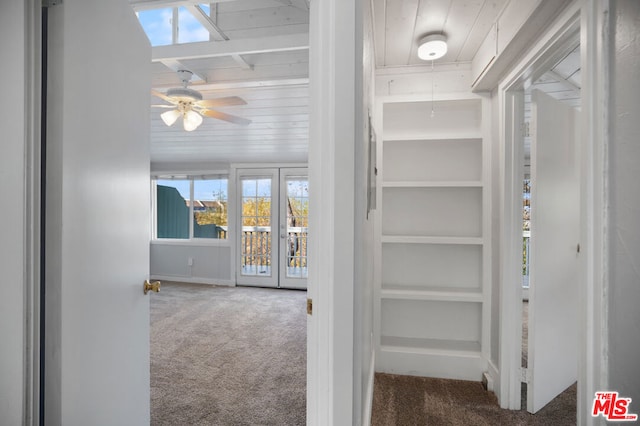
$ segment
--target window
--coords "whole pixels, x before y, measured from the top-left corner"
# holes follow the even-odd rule
[[[194,191],[193,204],[193,236],[196,238],[227,238],[228,226],[228,178],[218,178],[220,179],[202,180],[193,180]]]
[[[199,178],[192,177],[177,179],[166,179],[158,178],[155,182],[156,190],[155,205],[156,223],[155,236],[159,239],[228,239],[228,176],[212,176]]]
[[[152,46],[159,46],[172,44],[197,42],[210,40],[210,33],[200,22],[194,14],[210,16],[211,12],[209,4],[191,5],[200,11],[194,9],[193,13],[184,6],[170,8],[158,8],[143,10],[136,12],[138,19],[148,38]]]

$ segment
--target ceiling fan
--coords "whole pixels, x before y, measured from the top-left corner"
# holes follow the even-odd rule
[[[165,108],[172,109],[161,114],[161,118],[167,126],[171,126],[176,122],[178,118],[182,117],[183,121],[183,126],[186,131],[194,131],[203,121],[203,116],[214,118],[245,126],[251,123],[251,120],[225,113],[211,108],[224,106],[245,105],[246,103],[242,98],[235,96],[212,99],[204,99],[201,93],[187,87],[192,76],[192,72],[187,70],[178,70],[178,76],[182,82],[183,87],[169,89],[165,94],[152,89],[152,94],[169,103],[169,104],[152,105],[152,107]]]

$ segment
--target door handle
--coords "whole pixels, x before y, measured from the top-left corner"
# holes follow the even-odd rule
[[[160,292],[161,282],[159,281],[155,281],[151,283],[147,280],[145,280],[143,290],[145,295],[150,291],[156,292]]]

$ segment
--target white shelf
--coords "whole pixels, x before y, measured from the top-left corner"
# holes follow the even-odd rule
[[[461,380],[478,381],[486,367],[481,354],[478,350],[478,344],[471,344],[468,348],[464,347],[460,350],[432,349],[423,347],[399,346],[382,346],[376,357],[376,371],[393,374],[430,377]]]
[[[381,350],[389,352],[403,352],[438,355],[464,355],[474,357],[480,357],[481,346],[479,342],[471,341],[413,338],[390,336],[381,336]]]
[[[420,289],[413,286],[383,286],[380,293],[382,299],[401,299],[419,300],[438,301],[461,302],[470,302],[479,303],[483,302],[483,297],[480,291],[475,291],[463,288],[438,288]]]
[[[446,188],[467,187],[483,187],[483,181],[395,181],[393,182],[383,182],[383,188],[433,188],[442,187]]]
[[[483,237],[451,237],[429,236],[408,236],[386,235],[381,236],[381,243],[396,243],[419,244],[430,244],[475,245],[483,245]]]
[[[486,229],[489,188],[486,133],[488,126],[487,101],[476,97],[469,99],[438,100],[435,104],[436,119],[427,119],[435,105],[430,101],[396,100],[382,104],[382,140],[378,147],[380,166],[379,184],[380,214],[376,227],[379,265],[377,270],[374,317],[378,325],[376,332],[376,370],[390,373],[477,381],[486,367],[483,348],[487,343],[486,312],[489,306],[486,292],[487,249],[492,244]]]

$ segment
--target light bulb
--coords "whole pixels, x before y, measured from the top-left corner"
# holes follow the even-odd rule
[[[184,113],[183,124],[185,131],[192,131],[196,129],[203,121],[202,116],[196,112],[191,110]]]
[[[172,126],[175,122],[181,115],[181,113],[176,109],[177,110],[173,110],[167,111],[161,114],[161,117],[164,123],[168,126]]]

